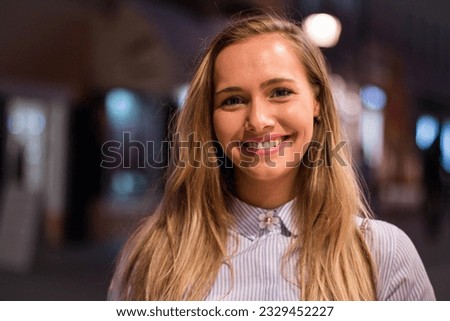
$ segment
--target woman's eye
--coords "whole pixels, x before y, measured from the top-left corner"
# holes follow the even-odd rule
[[[244,103],[243,99],[239,97],[234,96],[226,99],[221,103],[221,106],[231,106],[238,105]]]
[[[273,90],[271,94],[271,98],[285,97],[290,95],[291,93],[292,95],[292,91],[286,88],[278,88],[274,90]]]

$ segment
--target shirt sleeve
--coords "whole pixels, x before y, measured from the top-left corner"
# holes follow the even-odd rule
[[[372,239],[369,245],[372,249],[375,262],[378,273],[377,292],[379,300],[402,301],[422,301],[435,300],[435,294],[421,259],[414,245],[408,236],[402,230],[391,224],[380,221],[373,221],[370,228],[372,231]]]

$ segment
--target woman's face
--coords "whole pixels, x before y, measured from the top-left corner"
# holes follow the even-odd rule
[[[266,181],[275,180],[285,175],[291,175],[298,170],[298,165],[312,137],[314,117],[319,115],[319,106],[306,76],[304,68],[297,55],[293,44],[281,35],[275,33],[255,36],[227,47],[219,53],[214,66],[214,101],[213,122],[216,136],[226,154],[233,162],[237,168],[236,173],[241,179],[249,178]]]

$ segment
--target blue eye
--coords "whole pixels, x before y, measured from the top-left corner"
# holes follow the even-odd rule
[[[221,103],[221,106],[232,106],[242,104],[244,103],[243,99],[239,97],[235,96],[228,98]]]
[[[290,89],[284,88],[278,88],[273,90],[270,97],[273,98],[286,97],[292,94],[293,93]]]

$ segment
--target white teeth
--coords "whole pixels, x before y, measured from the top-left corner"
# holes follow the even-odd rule
[[[276,147],[283,141],[282,137],[277,139],[273,141],[259,142],[246,142],[246,145],[249,147],[247,148],[256,149],[267,149]]]

